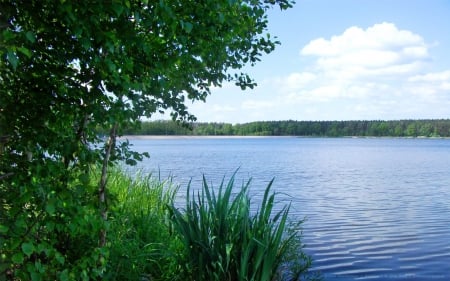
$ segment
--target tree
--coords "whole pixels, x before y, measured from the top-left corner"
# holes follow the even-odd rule
[[[106,235],[104,221],[107,216],[107,166],[124,159],[131,164],[144,157],[129,150],[126,142],[117,146],[116,139],[125,127],[138,126],[142,117],[151,117],[154,113],[169,111],[173,119],[182,122],[194,121],[196,117],[188,112],[187,101],[204,101],[210,93],[210,87],[220,86],[225,82],[233,82],[243,89],[257,85],[248,75],[239,71],[244,65],[257,63],[263,54],[272,52],[278,42],[267,33],[267,11],[274,5],[286,10],[294,3],[290,0],[218,0],[100,1],[0,0],[0,83],[0,195],[1,213],[0,230],[2,249],[0,272],[12,278],[85,279],[101,276],[104,263]],[[94,187],[90,182],[90,166],[99,163],[103,170],[100,182]],[[96,134],[98,128],[109,131],[109,138],[103,138]],[[100,232],[100,243],[92,243],[94,232]]]

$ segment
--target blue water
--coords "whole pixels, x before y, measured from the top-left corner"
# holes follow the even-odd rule
[[[181,184],[180,194],[191,179],[193,187],[200,187],[202,175],[206,175],[207,181],[217,186],[225,175],[227,179],[238,169],[235,180],[239,183],[252,178],[251,193],[257,201],[270,179],[275,178],[273,189],[279,192],[280,201],[293,204],[291,214],[300,219],[306,217],[304,232],[305,251],[313,257],[313,271],[319,271],[326,280],[450,280],[450,140],[440,139],[301,138],[171,138],[146,140],[131,139],[136,150],[149,152],[151,157],[139,165],[147,173],[159,174],[163,178],[173,175],[174,181]]]

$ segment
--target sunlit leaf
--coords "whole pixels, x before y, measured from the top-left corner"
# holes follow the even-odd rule
[[[32,42],[30,43],[35,43],[36,39],[35,34],[31,31],[27,31],[25,34],[26,37],[28,41]]]
[[[22,248],[22,252],[29,257],[30,257],[33,252],[34,252],[35,248],[33,244],[31,243],[23,243],[21,247]]]
[[[17,50],[28,57],[29,59],[32,55],[32,54],[30,50],[28,49],[23,47],[19,47]]]
[[[19,60],[15,53],[11,51],[10,51],[8,52],[7,53],[7,59],[9,63],[10,63],[14,70],[16,70],[19,62]]]

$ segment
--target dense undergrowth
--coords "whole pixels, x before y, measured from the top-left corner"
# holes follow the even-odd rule
[[[174,199],[179,189],[170,180],[162,181],[156,178],[138,176],[133,179],[116,169],[110,179],[111,192],[114,199],[109,220],[109,258],[105,278],[109,280],[265,280],[304,280],[312,259],[304,253],[301,238],[301,225],[304,221],[289,221],[289,205],[275,209],[275,194],[271,190],[272,183],[268,185],[263,198],[257,207],[253,206],[249,196],[250,182],[236,188],[233,176],[227,183],[223,182],[215,189],[204,180],[199,192],[190,192],[194,188],[189,185],[184,206],[177,206]]]
[[[184,204],[180,203],[179,188],[170,181],[143,175],[131,176],[114,167],[109,173],[108,184],[108,217],[105,222],[99,217],[93,196],[100,174],[98,169],[92,169],[87,188],[78,192],[86,203],[72,211],[65,198],[60,205],[50,205],[52,198],[47,196],[47,206],[44,213],[31,205],[26,207],[30,217],[29,222],[19,221],[8,223],[16,236],[7,237],[5,229],[1,231],[1,280],[192,280],[226,280],[259,281],[315,279],[315,276],[307,276],[312,261],[304,252],[301,237],[302,220],[291,221],[289,215],[289,205],[277,206],[271,183],[266,187],[263,199],[253,202],[249,196],[250,181],[241,186],[235,186],[234,177],[216,187],[208,184],[204,178],[202,186],[188,186]],[[99,233],[103,228],[106,232],[107,242],[104,247],[98,246]],[[14,211],[3,203],[4,212]],[[37,218],[47,216],[47,221],[40,222]],[[69,186],[77,187],[77,180]],[[65,194],[54,194],[60,197]]]

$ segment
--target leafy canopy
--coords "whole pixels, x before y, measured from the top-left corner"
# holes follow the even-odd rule
[[[209,94],[211,87],[221,86],[225,81],[233,81],[243,89],[255,86],[254,81],[246,74],[239,71],[244,65],[257,63],[263,54],[272,52],[278,42],[267,33],[267,12],[273,5],[285,10],[294,3],[290,0],[178,0],[140,1],[120,0],[108,1],[0,0],[0,121],[0,230],[2,251],[0,272],[26,279],[47,274],[45,279],[68,278],[82,279],[101,276],[103,263],[99,261],[106,253],[89,241],[96,241],[92,234],[103,228],[100,222],[94,224],[98,204],[104,204],[106,178],[102,178],[98,195],[100,203],[95,202],[96,187],[89,185],[89,166],[94,163],[106,164],[124,160],[133,163],[143,157],[128,150],[127,143],[115,146],[115,136],[125,127],[137,125],[141,117],[149,117],[158,112],[170,112],[174,120],[186,122],[196,119],[188,112],[187,101],[204,101]],[[103,141],[96,133],[100,127],[111,129],[110,140],[101,145]],[[60,268],[74,268],[70,273]]]

